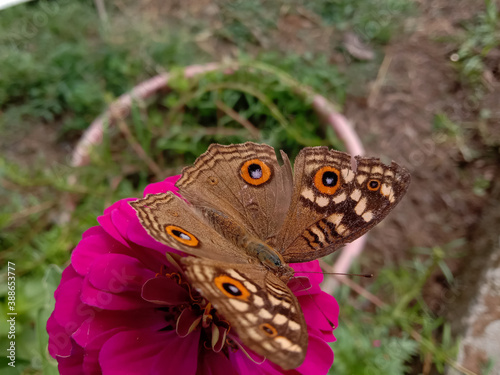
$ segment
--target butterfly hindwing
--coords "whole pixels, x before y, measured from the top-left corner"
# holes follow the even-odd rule
[[[352,168],[351,156],[342,152],[330,150],[326,147],[310,147],[302,150],[296,158],[294,170],[294,191],[289,211],[279,234],[276,247],[281,253],[286,262],[304,262],[322,257],[336,250],[343,245],[358,238],[382,220],[396,205],[405,193],[411,180],[407,170],[394,163],[389,166],[382,163],[376,158],[355,157],[356,170]]]
[[[229,321],[244,345],[285,369],[292,369],[297,367],[303,362],[307,349],[308,332],[303,315],[296,297],[280,278],[260,265],[254,264],[243,265],[218,262],[189,257],[183,259],[187,275],[191,283],[216,309],[224,317]]]

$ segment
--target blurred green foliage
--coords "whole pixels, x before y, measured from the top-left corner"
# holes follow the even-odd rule
[[[484,0],[485,6],[485,10],[478,13],[475,18],[464,23],[465,34],[459,40],[460,44],[454,59],[464,82],[476,86],[479,95],[483,91],[481,87],[484,83],[483,74],[485,70],[485,65],[490,53],[494,51],[500,44],[500,18],[498,4],[495,0]]]
[[[439,269],[449,284],[453,286],[453,277],[445,262],[445,258],[455,253],[463,241],[457,240],[442,247],[414,249],[414,253],[424,255],[398,265],[388,265],[377,274],[377,278],[369,287],[366,292],[374,296],[385,296],[385,302],[374,301],[377,310],[372,314],[366,314],[366,300],[364,296],[353,297],[350,289],[343,285],[335,295],[341,307],[339,326],[335,333],[336,337],[342,337],[341,342],[332,344],[336,361],[331,374],[399,374],[412,373],[410,366],[416,356],[423,362],[428,355],[439,373],[444,373],[445,368],[457,354],[458,342],[452,339],[449,324],[441,317],[432,312],[423,299],[421,293],[426,282]]]

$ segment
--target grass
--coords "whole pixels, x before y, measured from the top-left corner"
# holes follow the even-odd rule
[[[481,99],[488,85],[485,73],[488,69],[487,65],[487,61],[491,53],[500,46],[500,21],[499,10],[496,2],[491,0],[484,0],[484,11],[479,12],[473,19],[463,23],[464,33],[458,41],[459,45],[456,53],[452,55],[452,59],[455,63],[457,69],[464,84],[471,86],[476,93],[470,99],[475,102]],[[493,69],[495,74],[499,75],[498,67]]]
[[[60,143],[73,144],[90,122],[116,98],[143,80],[164,71],[179,72],[178,67],[212,60],[197,42],[196,37],[208,23],[203,20],[190,20],[180,27],[166,24],[156,28],[145,21],[129,24],[120,9],[109,5],[110,24],[101,23],[90,1],[39,1],[0,11],[0,144],[7,149],[20,133],[29,134],[36,126],[45,125]],[[178,173],[182,166],[189,164],[213,142],[240,142],[253,139],[283,148],[293,156],[304,146],[325,144],[343,147],[332,131],[322,125],[303,96],[293,92],[294,85],[306,85],[341,105],[353,85],[346,77],[362,72],[360,81],[376,75],[376,62],[354,61],[347,71],[342,71],[323,54],[314,51],[301,55],[266,47],[265,37],[278,27],[275,20],[286,4],[291,12],[305,6],[299,1],[275,3],[264,12],[259,0],[220,3],[221,26],[211,31],[214,37],[237,46],[246,51],[258,45],[260,52],[251,54],[239,53],[238,61],[244,68],[230,75],[213,72],[188,80],[179,74],[171,81],[172,91],[143,103],[136,103],[125,124],[134,138],[165,174]],[[147,183],[159,178],[135,152],[132,144],[117,127],[107,130],[101,146],[94,149],[91,165],[76,170],[69,166],[67,159],[47,156],[43,149],[36,155],[0,156],[0,260],[15,263],[17,280],[17,366],[15,370],[8,367],[4,356],[0,360],[0,371],[6,374],[56,373],[55,361],[46,354],[47,335],[44,327],[54,305],[53,293],[72,250],[85,230],[94,225],[105,207],[122,198],[139,195]],[[401,268],[390,267],[381,271],[377,281],[369,287],[371,292],[386,299],[386,305],[367,309],[367,301],[353,294],[344,286],[337,295],[344,318],[336,333],[334,373],[409,373],[411,363],[429,360],[440,373],[456,351],[444,322],[432,314],[422,300],[421,287],[442,263],[442,252],[433,249],[420,260]],[[413,11],[410,1],[400,0],[359,2],[325,0],[306,4],[305,8],[322,27],[331,27],[338,31],[354,30],[381,55],[380,47],[402,28],[404,18]],[[257,136],[242,128],[226,108],[234,110],[258,129]],[[0,284],[0,310],[7,311],[7,283]],[[3,324],[0,333],[0,347],[7,346],[7,332]],[[76,176],[77,184],[68,183],[70,176]],[[3,266],[0,279],[6,280],[6,270]],[[342,46],[338,43],[331,46],[341,52]],[[472,53],[464,47],[464,59]],[[67,206],[75,202],[74,210]]]
[[[480,80],[484,67],[484,60],[488,55],[492,51],[500,44],[500,28],[499,11],[496,2],[489,0],[484,0],[485,10],[478,13],[474,19],[464,23],[465,34],[457,52],[458,63],[460,64],[463,77],[473,82]]]
[[[414,249],[414,253],[422,255],[399,265],[387,265],[377,275],[376,279],[365,292],[370,296],[369,300],[375,309],[373,314],[366,314],[366,296],[354,296],[349,288],[344,285],[336,296],[341,307],[341,318],[336,336],[342,338],[338,344],[333,344],[336,360],[335,365],[331,372],[337,374],[398,374],[411,373],[411,364],[418,358],[429,367],[431,362],[439,373],[443,373],[446,366],[455,366],[453,360],[457,352],[458,342],[452,339],[449,325],[428,307],[421,294],[425,284],[437,270],[444,275],[450,285],[453,285],[453,277],[445,262],[445,254],[452,254],[455,248],[461,244],[461,239],[442,247]],[[381,301],[377,296],[383,296],[387,301]]]

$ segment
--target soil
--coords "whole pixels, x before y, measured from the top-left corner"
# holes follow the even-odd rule
[[[476,181],[483,179],[493,182],[498,180],[498,124],[498,99],[500,92],[500,82],[493,72],[500,60],[492,64],[489,72],[493,79],[488,92],[479,103],[471,103],[471,91],[460,82],[457,72],[450,59],[455,47],[435,40],[458,35],[462,32],[461,23],[472,18],[478,10],[476,1],[463,1],[451,4],[445,1],[420,1],[422,16],[415,21],[418,27],[414,33],[392,42],[385,50],[385,63],[389,64],[386,73],[374,82],[367,96],[347,99],[345,114],[354,124],[364,143],[368,154],[384,156],[406,166],[412,174],[412,184],[406,197],[388,218],[371,232],[366,253],[383,254],[382,258],[372,259],[370,264],[375,266],[390,260],[402,261],[414,256],[406,250],[415,247],[443,246],[461,238],[466,240],[461,248],[446,255],[459,255],[458,250],[465,256],[446,260],[455,276],[465,269],[463,259],[467,259],[468,242],[474,238],[475,225],[489,201],[489,190],[482,195],[475,192]],[[480,110],[488,109],[495,114],[487,124],[489,145],[473,130],[467,130],[458,141],[433,130],[435,115],[444,114],[452,121],[463,126],[478,121]],[[442,298],[448,287],[438,272],[428,285],[424,294],[431,308],[442,312]],[[499,231],[492,227],[489,231]]]

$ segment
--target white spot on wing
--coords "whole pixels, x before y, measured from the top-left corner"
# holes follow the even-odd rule
[[[358,174],[357,178],[356,179],[359,185],[362,185],[367,178],[368,177],[364,174]]]
[[[257,331],[253,329],[248,329],[246,333],[249,336],[255,341],[262,341],[262,337],[260,333],[260,332]]]
[[[243,283],[244,285],[250,292],[255,293],[257,292],[257,288],[256,287],[253,283],[246,281]]]
[[[355,211],[357,215],[361,215],[365,210],[366,209],[366,205],[367,201],[365,197],[361,198],[357,205],[355,207]]]
[[[390,177],[394,177],[394,173],[389,169],[385,171],[384,176]]]
[[[319,243],[323,243],[325,239],[325,237],[323,233],[320,229],[315,226],[314,227],[310,227],[312,228],[310,229],[313,233],[317,235]]]
[[[344,215],[340,213],[335,213],[327,217],[327,220],[331,223],[337,226],[341,221]]]
[[[253,324],[257,323],[258,319],[257,315],[256,315],[253,313],[247,313],[245,316],[249,322],[253,323]]]
[[[326,206],[330,203],[330,200],[327,198],[322,196],[318,196],[316,199],[316,204],[321,207],[325,207]]]
[[[285,315],[281,314],[277,314],[273,319],[273,321],[275,324],[282,325],[288,321],[288,319]]]
[[[291,320],[288,322],[288,328],[290,328],[292,330],[299,330],[301,325],[296,322]]]
[[[268,297],[269,300],[273,306],[277,306],[281,304],[281,300],[277,299],[277,298],[270,294]]]
[[[348,183],[352,181],[354,177],[354,172],[348,169],[342,169],[341,174],[342,172],[342,176],[345,182]]]
[[[380,190],[381,194],[388,198],[391,203],[392,203],[395,201],[394,194],[392,187],[386,184],[383,184]]]
[[[360,200],[362,194],[360,190],[358,189],[354,189],[354,190],[351,195],[350,198],[354,200],[355,201],[359,201],[359,198]]]
[[[255,306],[260,307],[264,306],[264,302],[262,298],[261,297],[257,295],[253,295],[253,301]]]
[[[301,196],[313,202],[314,200],[314,195],[313,190],[308,188],[304,188],[301,193]]]
[[[302,352],[302,350],[299,345],[295,344],[288,348],[288,351],[290,351],[298,353]]]
[[[258,315],[262,318],[266,320],[271,319],[273,316],[269,311],[265,309],[261,309],[258,313]]]
[[[380,191],[382,195],[388,197],[392,189],[389,185],[385,184],[382,184]]]
[[[362,216],[363,220],[366,222],[368,222],[372,220],[373,216],[372,212],[370,211],[365,212]]]
[[[247,280],[237,272],[234,270],[230,269],[226,271],[228,275],[229,275],[235,279],[242,281],[243,281]]]
[[[347,194],[343,193],[338,196],[334,197],[333,200],[336,204],[338,204],[342,202],[346,199],[346,195]]]
[[[251,322],[246,319],[245,319],[241,317],[240,316],[239,323],[247,327],[253,325]]]
[[[278,336],[274,338],[274,341],[283,349],[288,349],[292,347],[293,345],[293,343],[289,340],[286,338],[282,336]]]
[[[201,281],[205,281],[206,279],[204,274],[201,269],[201,267],[197,265],[193,265],[192,272],[192,273],[197,279]]]
[[[260,340],[260,345],[265,349],[268,351],[274,351],[275,349],[273,345],[269,342],[268,341],[264,341]]]
[[[338,225],[335,229],[339,235],[341,235],[346,231],[346,227],[345,226],[341,224],[342,225]]]
[[[250,306],[246,303],[240,300],[236,299],[229,299],[229,303],[237,310],[241,312],[247,311],[249,307]]]
[[[372,167],[371,171],[374,175],[376,173],[380,174],[383,174],[383,168],[379,166],[375,166],[373,167]]]

